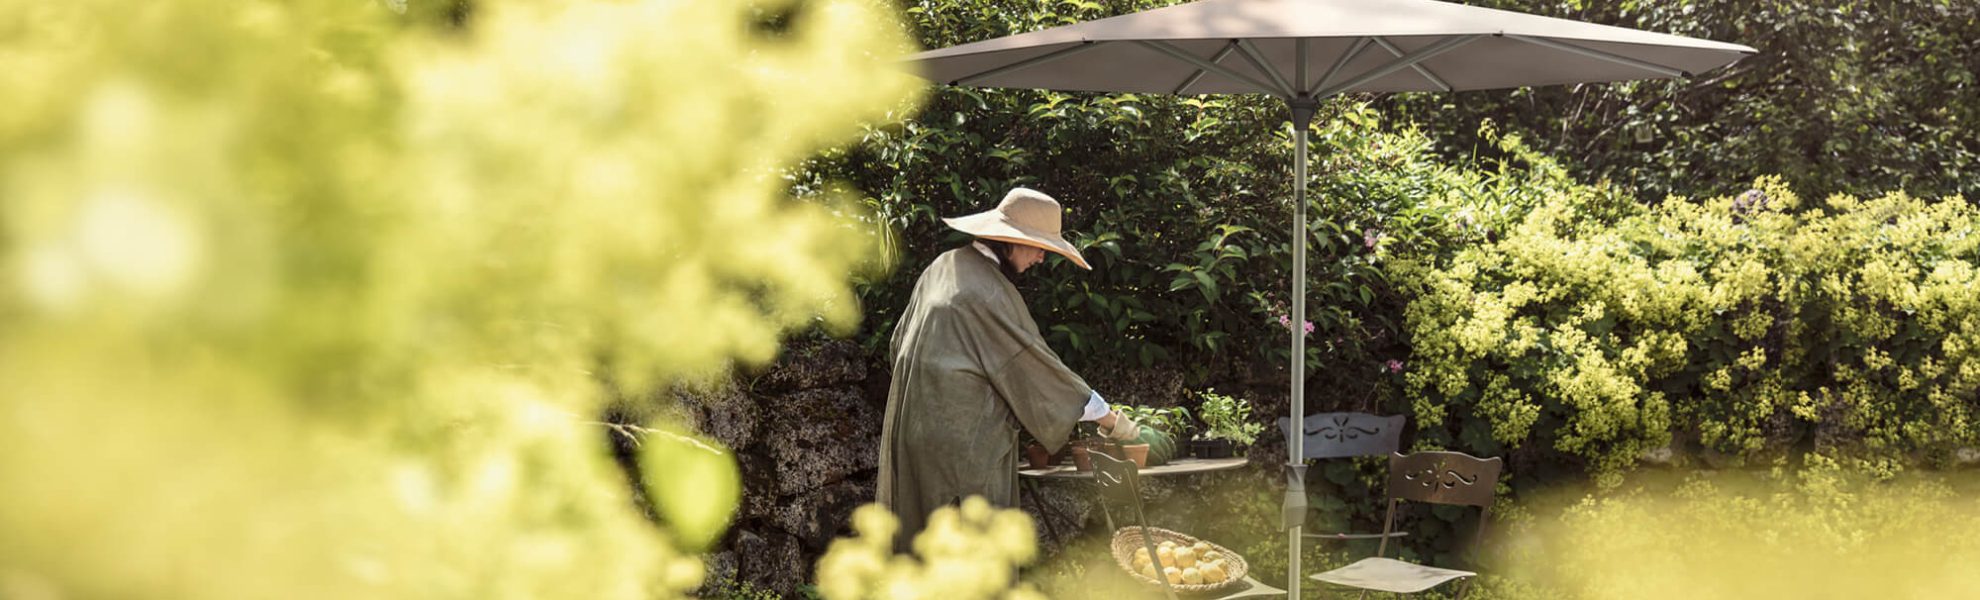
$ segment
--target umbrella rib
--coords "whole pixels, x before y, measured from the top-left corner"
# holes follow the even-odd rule
[[[1364,37],[1357,39],[1353,45],[1343,54],[1339,57],[1322,78],[1311,87],[1304,90],[1310,97],[1315,94],[1337,75],[1347,64],[1364,50],[1370,42],[1370,38]]]
[[[1025,69],[1054,61],[1099,47],[1101,43],[1088,40],[1075,45],[1017,62],[993,68],[953,80],[949,84],[959,86],[972,85],[984,79]]]
[[[1267,75],[1280,91],[1281,95],[1292,97],[1296,92],[1276,70],[1269,67],[1261,54],[1253,43],[1247,39],[1236,40],[1246,59],[1259,71]]]
[[[1189,63],[1206,70],[1255,86],[1261,90],[1269,91],[1273,90],[1273,86],[1258,81],[1251,77],[1243,75],[1220,65],[1210,63],[1187,53],[1165,42],[1146,40],[1134,40],[1139,44],[1181,61]]]
[[[1447,92],[1452,91],[1452,87],[1422,64],[1410,64],[1410,68],[1437,87],[1441,91]],[[1406,54],[1398,47],[1387,39],[1379,37],[1373,41],[1398,59]]]
[[[1508,34],[1505,37],[1523,42],[1596,59],[1650,71],[1672,78],[1690,77],[1690,72],[1672,68],[1663,65],[1548,38]]]
[[[1307,92],[1308,68],[1308,38],[1299,38],[1295,40],[1296,61],[1295,59],[1296,79],[1293,90],[1302,93]]]
[[[1171,93],[1175,95],[1182,95],[1190,87],[1197,83],[1205,73],[1204,69],[1198,68],[1176,88]],[[1219,63],[1237,48],[1234,41],[1226,45],[1210,58],[1209,62],[1215,64]]]
[[[1318,97],[1329,97],[1415,64],[1429,59],[1482,37],[1476,34],[1446,39],[1415,51],[1387,65],[1374,69],[1341,84],[1329,87],[1315,95]]]

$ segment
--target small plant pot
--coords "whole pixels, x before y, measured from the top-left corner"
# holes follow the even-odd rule
[[[1077,471],[1084,472],[1089,472],[1093,470],[1092,461],[1090,455],[1091,450],[1087,447],[1082,445],[1076,445],[1071,447],[1071,455]]]
[[[1190,441],[1191,452],[1194,457],[1205,459],[1229,458],[1234,456],[1235,450],[1234,446],[1230,440],[1218,439],[1199,439]]]
[[[1053,463],[1051,453],[1048,452],[1042,444],[1036,443],[1031,443],[1025,447],[1025,454],[1030,468],[1035,469],[1043,469],[1051,467]]]
[[[1130,460],[1136,465],[1138,469],[1143,469],[1147,468],[1147,461],[1150,447],[1149,444],[1130,444],[1119,446],[1120,450],[1126,460]]]

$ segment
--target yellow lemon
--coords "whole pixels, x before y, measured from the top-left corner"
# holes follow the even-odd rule
[[[1208,553],[1213,551],[1212,546],[1206,542],[1199,541],[1192,545],[1192,550],[1200,557]]]
[[[1221,560],[1224,558],[1223,553],[1213,550],[1206,552],[1198,552],[1198,558],[1199,562],[1209,562]]]
[[[1199,569],[1193,568],[1186,568],[1182,570],[1182,579],[1183,583],[1193,585],[1199,585],[1204,583],[1205,581]]]
[[[1137,548],[1134,552],[1134,558],[1140,560],[1149,560],[1150,556],[1146,548]]]
[[[1181,584],[1183,575],[1182,571],[1174,567],[1166,567],[1163,571],[1167,579],[1170,584]]]
[[[1197,556],[1195,552],[1192,548],[1185,547],[1176,549],[1173,554],[1176,562],[1176,566],[1184,568],[1194,567],[1197,562]]]
[[[1175,564],[1174,550],[1169,547],[1162,547],[1157,549],[1157,557],[1160,563],[1167,565]]]
[[[1204,583],[1219,583],[1227,580],[1229,576],[1226,571],[1224,565],[1221,561],[1209,563],[1197,569],[1201,575]]]
[[[1159,581],[1160,578],[1152,566],[1144,564],[1138,569],[1140,573],[1150,579]]]
[[[1139,569],[1150,566],[1152,562],[1146,555],[1136,556],[1133,562],[1135,568]]]

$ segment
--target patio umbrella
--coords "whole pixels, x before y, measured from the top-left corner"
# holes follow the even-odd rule
[[[1478,90],[1528,86],[1684,77],[1730,64],[1756,51],[1747,46],[1429,0],[1205,0],[924,52],[911,57],[921,75],[937,83],[958,86],[1172,94],[1263,94],[1280,98],[1289,106],[1295,147],[1294,192],[1293,323],[1304,322],[1308,127],[1320,100],[1344,93]],[[1298,598],[1300,524],[1305,510],[1303,436],[1293,435],[1288,444],[1286,519],[1291,552],[1288,579],[1293,598]],[[1304,338],[1299,327],[1292,328],[1290,420],[1299,424],[1304,413]]]

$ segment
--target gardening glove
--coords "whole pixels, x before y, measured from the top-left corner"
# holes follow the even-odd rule
[[[1100,432],[1107,438],[1118,441],[1125,441],[1137,439],[1140,434],[1140,427],[1126,416],[1116,413],[1113,428]]]

